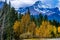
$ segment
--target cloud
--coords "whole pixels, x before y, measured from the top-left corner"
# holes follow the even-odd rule
[[[57,6],[59,9],[60,11],[60,0],[59,1]]]
[[[53,0],[55,1],[51,0],[18,0],[20,1],[16,0],[12,0],[14,1],[11,1],[11,5],[16,8],[23,7],[27,7],[33,5],[36,1],[40,1],[45,4],[49,6],[49,8],[53,8],[57,6],[58,6],[58,4],[59,0]],[[59,4],[60,4],[60,3],[59,2]]]
[[[57,5],[59,1],[57,0],[41,0],[39,1],[43,1],[41,2],[47,5],[51,8],[57,7],[55,6]]]
[[[9,3],[9,1],[10,1],[12,6],[15,8],[23,7],[27,7],[32,5],[37,1],[39,0],[11,0],[7,0],[8,5]],[[0,0],[1,1],[6,1],[4,0]]]
[[[0,0],[1,1],[6,1],[4,0]]]
[[[25,7],[27,7],[32,5],[38,0],[10,0],[11,4],[14,8]],[[8,0],[7,0],[8,2],[7,3],[10,1]]]
[[[27,7],[33,5],[36,1],[40,1],[45,4],[49,6],[49,8],[59,7],[60,9],[60,0],[10,0],[12,6],[17,9],[17,8],[22,7]],[[7,3],[9,3],[9,0],[7,0]],[[6,1],[4,0],[0,0],[1,1]],[[45,7],[46,7],[46,6],[45,5]]]

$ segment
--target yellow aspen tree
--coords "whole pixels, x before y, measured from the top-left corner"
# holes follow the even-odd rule
[[[60,33],[60,25],[58,28],[58,33]]]
[[[17,29],[19,28],[20,24],[20,22],[18,21],[16,21],[13,26],[14,32],[15,32],[19,31]]]
[[[35,30],[35,35],[39,37],[40,31],[38,27],[36,27]]]
[[[28,29],[30,22],[30,15],[28,14],[24,15],[23,14],[21,21],[16,21],[13,26],[13,29],[16,35],[16,36],[20,36],[22,34],[27,32],[28,30]]]
[[[57,30],[55,26],[53,26],[53,30],[54,34],[57,34]]]
[[[60,37],[60,27],[59,25],[57,29],[58,33],[57,31],[57,36],[55,37]]]
[[[39,36],[42,37],[51,37],[52,35],[51,36],[52,29],[53,29],[51,24],[47,21],[43,21],[42,24],[39,29],[40,33]]]
[[[34,32],[36,27],[34,22],[32,22],[29,24],[28,31],[30,32]]]
[[[13,29],[17,36],[20,35],[20,30],[19,32],[20,28],[20,22],[18,21],[16,21],[13,26]]]
[[[30,23],[30,16],[27,12],[27,14],[23,16],[21,20],[21,24],[24,30],[24,32],[27,32],[28,31],[28,27]]]

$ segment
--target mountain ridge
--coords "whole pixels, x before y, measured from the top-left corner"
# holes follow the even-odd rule
[[[60,11],[58,7],[52,8],[47,8],[50,6],[43,4],[41,1],[37,1],[36,3],[31,6],[24,8],[23,7],[18,9],[19,10],[15,10],[22,14],[26,13],[28,10],[29,7],[30,13],[32,15],[39,15],[41,13],[43,15],[47,15],[49,20],[53,20],[54,19],[58,21],[60,21],[59,17],[60,19]],[[0,4],[2,3],[4,2],[0,2]],[[43,7],[46,6],[48,7]],[[1,8],[1,4],[0,6]]]

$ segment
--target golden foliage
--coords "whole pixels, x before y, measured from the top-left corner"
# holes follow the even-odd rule
[[[42,21],[42,25],[39,26],[41,27],[36,27],[35,23],[32,21],[31,23],[30,19],[30,15],[28,14],[27,14],[23,16],[22,17],[21,21],[16,21],[13,26],[14,32],[18,34],[20,37],[20,34],[24,33],[28,33],[26,32],[33,34],[35,34],[35,36],[42,37],[51,37],[54,36],[50,33],[54,32],[52,33],[57,34],[57,30],[55,26],[51,25],[49,21]],[[60,34],[60,27],[58,27],[58,31]]]
[[[57,30],[55,26],[53,26],[53,33],[56,34],[57,34]]]
[[[27,25],[30,21],[30,15],[28,13],[22,17],[21,22],[23,25]]]
[[[30,21],[30,16],[31,15],[27,14],[23,16],[21,20],[22,21],[16,21],[13,26],[14,32],[19,34],[19,35],[23,33],[25,33],[29,31],[29,32],[33,33],[35,28],[35,23]]]
[[[39,27],[41,28],[36,28],[36,35],[40,36],[41,37],[51,37],[52,36],[51,33],[53,28],[51,24],[50,26],[50,23],[46,21],[43,21],[41,26]]]
[[[40,32],[39,28],[37,28],[39,27],[35,28],[35,35],[38,36],[39,36]]]
[[[58,27],[58,33],[60,33],[60,27]]]
[[[14,31],[17,32],[18,30],[17,31],[18,27],[19,29],[20,23],[19,21],[16,21],[13,26]]]
[[[35,23],[33,22],[32,21],[29,25],[28,30],[29,32],[33,32],[35,28]]]
[[[21,20],[21,26],[22,24],[21,28],[22,26],[25,33],[26,31],[27,33],[28,29],[30,22],[30,16],[27,12],[27,14],[23,16]]]

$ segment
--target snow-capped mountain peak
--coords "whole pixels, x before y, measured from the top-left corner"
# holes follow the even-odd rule
[[[31,15],[39,15],[41,13],[41,14],[46,15],[48,16],[48,18],[50,18],[50,19],[57,19],[58,21],[60,21],[59,17],[60,17],[60,11],[59,11],[59,8],[57,7],[56,8],[49,8],[49,6],[41,2],[41,1],[38,1],[34,4],[32,6],[26,7],[25,8],[22,7],[22,8],[20,7],[18,10],[15,10],[21,13],[21,14],[23,14],[27,12],[28,8],[29,8]],[[0,6],[1,6],[1,3],[0,3]],[[57,18],[58,18],[58,19]]]
[[[49,6],[45,4],[40,1],[37,1],[34,5],[34,7],[43,8],[48,8]]]
[[[49,15],[47,16],[54,14],[55,13],[59,14],[60,12],[58,7],[54,8],[48,8],[49,6],[45,4],[40,1],[37,1],[35,4],[29,7],[28,8],[30,8],[30,13],[35,14],[43,13],[41,14],[45,15]],[[21,13],[25,13],[27,10],[27,6],[26,8],[19,8],[17,11]],[[31,10],[32,10],[32,11],[31,12]]]

